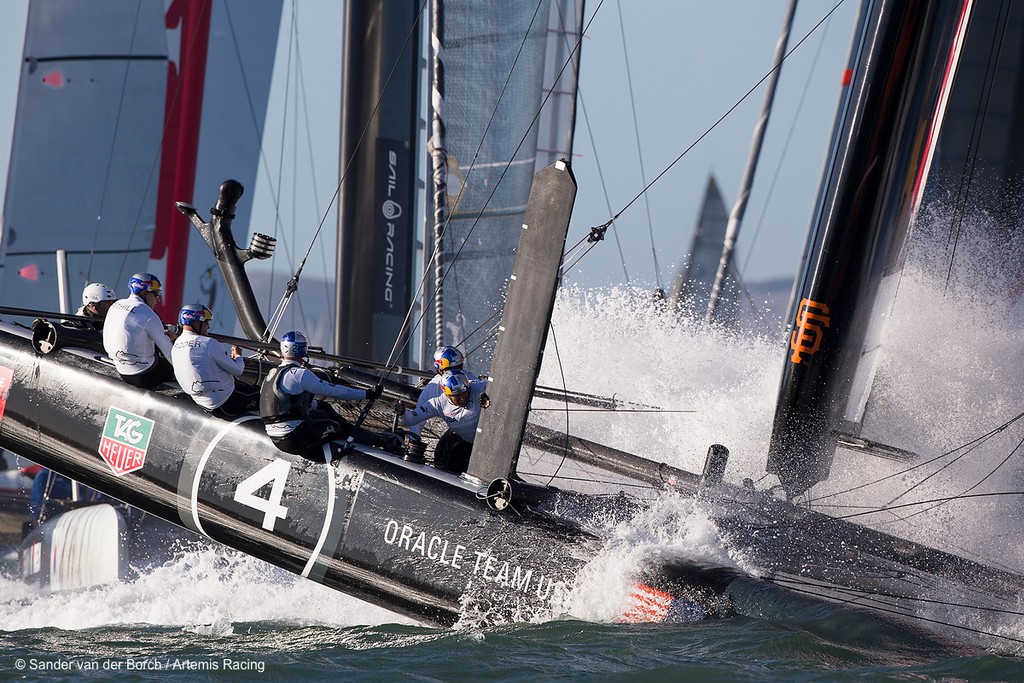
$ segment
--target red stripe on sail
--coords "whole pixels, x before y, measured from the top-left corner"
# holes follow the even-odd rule
[[[158,261],[166,257],[166,271],[163,284],[163,298],[156,311],[165,319],[174,319],[182,304],[185,271],[191,225],[175,207],[175,201],[191,201],[194,190],[209,37],[211,0],[174,0],[166,13],[167,29],[180,28],[180,64],[168,63],[165,118],[157,196],[155,232],[150,257]]]

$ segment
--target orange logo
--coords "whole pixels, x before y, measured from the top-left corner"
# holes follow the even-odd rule
[[[793,331],[791,336],[790,347],[793,352],[789,359],[794,363],[801,363],[805,357],[812,355],[818,351],[823,337],[824,329],[830,326],[829,306],[803,298],[799,304]]]

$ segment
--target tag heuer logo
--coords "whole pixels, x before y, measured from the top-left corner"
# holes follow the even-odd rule
[[[110,407],[98,451],[115,475],[120,476],[143,467],[154,422],[151,420],[124,410]]]

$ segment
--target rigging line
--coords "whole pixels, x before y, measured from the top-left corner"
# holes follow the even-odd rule
[[[890,504],[895,502],[947,469],[974,451],[982,445],[991,437],[989,437],[984,440],[972,445],[969,449],[965,450],[954,458],[912,485],[889,501]]]
[[[398,57],[395,61],[368,116],[365,124],[358,137],[354,146],[352,155],[345,161],[345,165],[328,206],[323,215],[304,255],[291,279],[275,311],[274,317],[282,318],[293,293],[297,288],[298,282],[304,265],[317,241],[331,210],[339,196],[341,187],[370,127],[372,122],[380,107],[384,94],[387,90],[399,65],[399,58],[407,51],[411,39],[416,33],[427,0],[423,0],[417,13],[416,17],[407,33]],[[268,335],[272,328],[268,324]],[[286,255],[291,262],[290,254]],[[279,217],[279,207],[276,212]],[[401,330],[406,329],[404,324]]]
[[[486,325],[492,321],[501,312],[501,308],[495,308],[490,316],[479,324],[476,328],[466,335],[459,341],[454,344],[454,346],[458,346],[465,345],[466,342],[475,335]],[[493,336],[493,329],[488,333],[484,341],[486,341]],[[472,351],[468,351],[464,354],[467,358],[471,355]],[[473,351],[480,347],[481,344],[478,344],[473,347]]]
[[[475,220],[452,259],[451,263],[445,271],[440,280],[435,286],[435,293],[426,300],[424,308],[416,322],[413,328],[418,328],[423,318],[426,314],[426,310],[437,295],[436,290],[454,268],[461,254],[479,223],[485,210],[495,195],[513,161],[525,142],[530,132],[536,125],[537,121],[547,102],[553,93],[549,91],[545,96],[515,150],[503,169]],[[535,22],[541,5],[538,4],[515,59],[499,94],[494,108],[492,112],[466,175],[466,180],[475,167],[480,151],[493,122],[501,101]],[[573,63],[572,57],[580,47],[582,36],[589,24],[579,36],[576,44],[554,79],[556,83],[560,79],[566,68]],[[414,298],[416,301],[424,287],[425,279],[431,265],[437,257],[436,248],[428,261]],[[445,224],[442,228],[442,236],[447,232],[451,221],[457,212],[454,208],[447,216]],[[464,181],[454,204],[457,208],[468,182]],[[405,319],[406,325],[411,318],[412,305]],[[407,339],[402,349],[409,345]],[[393,355],[397,349],[392,350]]]
[[[892,594],[886,591],[880,591],[850,588],[846,586],[825,586],[820,582],[790,579],[784,576],[776,576],[764,579],[771,582],[797,592],[801,592],[836,601],[840,604],[861,608],[876,609],[902,615],[912,619],[915,615],[911,605],[902,605],[894,601],[902,599],[908,602],[915,602],[912,597]]]
[[[964,220],[974,176],[977,168],[978,153],[989,112],[995,79],[995,65],[1001,56],[1009,22],[1007,18],[1009,10],[1005,1],[1000,8],[1002,30],[997,44],[993,44],[990,48],[986,73],[986,82],[980,97],[984,97],[984,106],[976,110],[970,139],[964,161],[964,169],[960,176],[960,183],[957,194],[957,200],[962,202],[957,212],[956,227],[952,232],[954,238],[950,254],[945,286],[947,291],[952,278],[953,266],[964,224]],[[969,153],[973,146],[974,154]]]
[[[754,248],[766,215],[770,200],[774,195],[774,189],[780,176],[783,163],[788,152],[798,123],[799,116],[803,109],[811,85],[812,77],[817,69],[824,46],[832,23],[827,21],[823,30],[815,55],[812,60],[811,69],[806,79],[788,132],[781,153],[766,194],[766,199],[764,203],[748,247],[748,252],[740,273],[745,273],[754,252]]]
[[[622,0],[618,0],[617,5],[619,17],[620,36],[622,40],[623,52],[633,120],[634,135],[636,142],[640,168],[641,184],[646,187],[645,166],[642,151],[636,106],[628,54],[622,9]],[[644,196],[655,276],[655,280],[659,291],[664,291],[657,255],[648,193],[644,192]]]
[[[974,498],[996,498],[1006,496],[1024,496],[1024,491],[1002,491],[942,497],[917,501],[890,506],[886,506],[875,509],[838,516],[834,519],[846,520],[867,515],[924,505],[929,505],[935,503]],[[790,525],[771,525],[762,527],[766,529],[784,528]],[[828,521],[823,520],[822,524],[828,523]],[[807,524],[806,520],[801,524]]]
[[[456,265],[458,261],[457,258],[462,251],[461,247],[455,251],[455,257],[452,262],[450,269],[443,274],[442,282],[446,279],[444,275],[450,274],[455,293],[455,322],[458,323],[458,329],[464,332],[464,326],[465,316],[458,275],[459,271]],[[449,232],[443,230],[441,237],[442,243],[447,237],[448,243],[448,249],[449,253],[453,251],[454,243],[457,237]],[[450,217],[455,214],[458,207],[457,204],[449,214]],[[439,289],[435,288],[435,297]],[[443,314],[443,301],[441,308]]]
[[[353,148],[353,152],[349,159],[345,160],[345,165],[326,210],[323,215],[293,278],[296,284],[303,265],[310,254],[321,232],[333,206],[337,202],[342,184],[346,178],[357,153],[361,147],[373,120],[380,108],[383,97],[389,86],[399,65],[399,60],[409,47],[409,42],[416,33],[426,5],[427,0],[423,0],[412,24],[406,36],[401,49],[384,83],[364,126],[359,135]],[[288,293],[281,301],[279,307],[287,306]],[[408,314],[406,320],[401,329],[406,329]]]
[[[281,128],[280,145],[278,156],[277,179],[276,185],[279,190],[278,198],[282,200],[284,191],[282,178],[285,161],[285,140],[287,131],[289,114],[289,96],[292,86],[292,62],[293,54],[298,51],[296,45],[297,23],[297,3],[293,1],[291,7],[291,18],[289,31],[284,95],[282,99],[283,105]],[[277,274],[276,264],[277,260],[272,258],[270,272],[270,281],[267,293],[268,308],[272,306],[275,279]],[[274,234],[282,230],[280,206],[275,208]],[[286,248],[287,268],[290,268],[292,260],[287,248],[292,240],[284,240]],[[276,325],[272,322],[268,327],[266,331],[266,341],[271,338]],[[272,321],[277,315],[277,309],[271,317]],[[278,310],[282,307],[284,303],[278,303]],[[294,224],[291,231],[294,240]],[[282,317],[285,311],[281,310]]]
[[[273,180],[273,174],[266,156],[263,139],[264,131],[257,116],[241,50],[239,46],[237,33],[234,26],[229,3],[225,2],[224,7],[234,50],[241,74],[241,83],[245,93],[251,120],[258,144],[259,157],[275,211],[275,230],[280,224],[280,204],[279,189]],[[292,49],[291,42],[294,36],[289,31],[289,45],[288,52],[290,61]],[[285,244],[286,254],[290,261],[290,255],[287,255],[289,245]],[[286,72],[286,76],[290,80],[290,67]],[[286,80],[286,90],[290,86]]]
[[[563,275],[569,272],[595,247],[600,239],[591,241],[582,252],[566,265],[563,265],[562,271]],[[614,225],[611,221],[605,225]],[[562,258],[564,262],[566,259]]]
[[[302,102],[302,109],[305,125],[307,154],[310,168],[310,185],[313,195],[315,210],[318,214],[322,211],[320,203],[316,169],[314,163],[313,143],[309,118],[309,105],[306,97],[307,93],[304,77],[304,71],[302,67],[301,51],[296,52],[296,61],[298,84],[298,90],[301,94]],[[333,295],[326,276],[323,281],[325,292],[325,300],[331,302]],[[328,268],[325,249],[320,249],[321,263],[324,274],[328,273]],[[332,330],[334,326],[330,318],[333,314],[333,306],[328,309],[328,319],[329,324]]]
[[[553,91],[549,91],[542,100],[533,118],[495,183],[447,268],[435,286],[434,294],[426,298],[422,309],[412,329],[418,328],[437,295],[437,290],[454,267],[476,228],[479,224],[486,209],[495,195],[513,161],[525,142],[531,131],[536,125],[541,112]],[[464,193],[469,184],[468,179],[474,169],[487,136],[495,119],[500,104],[535,23],[543,2],[537,4],[533,15],[497,97],[496,101],[464,178],[461,188],[441,230],[441,239],[446,234]],[[424,270],[412,301],[417,301],[425,288],[427,275],[438,256],[437,246],[424,266]],[[401,334],[396,339],[389,356],[389,361],[408,346],[411,339],[411,334],[400,346]],[[400,329],[404,330],[409,326],[415,305],[410,304]],[[572,60],[572,52],[555,78],[556,82]],[[579,49],[582,32],[574,51]]]
[[[271,168],[267,159],[264,144],[264,131],[257,116],[247,75],[231,13],[230,4],[226,1],[224,5],[230,36],[241,74],[241,81],[258,145],[259,158],[264,170],[264,174],[274,209],[274,231],[276,232],[281,224],[280,209],[280,194],[279,185],[275,185]],[[293,6],[293,30],[289,31],[288,64],[286,71],[286,88],[285,109],[287,112],[287,93],[290,89],[291,70],[290,62],[294,44],[294,4]],[[274,268],[272,264],[271,269],[271,284],[268,290],[268,309],[272,302]],[[285,252],[285,257],[290,263],[291,259],[291,250],[287,240],[283,240],[282,246]],[[272,259],[272,263],[276,262],[277,256],[276,251]],[[284,129],[284,124],[282,124],[282,138]]]
[[[598,174],[602,191],[609,214],[611,214],[612,210],[611,202],[603,172],[603,168],[600,162],[596,148],[596,141],[594,140],[592,127],[590,123],[585,104],[582,98],[582,90],[578,88],[578,93],[583,114],[595,159],[595,164]],[[621,242],[613,220],[606,224],[612,228],[612,232],[619,255],[626,283],[630,284],[630,279],[626,265],[626,261]],[[588,238],[584,237],[580,243],[584,242]]]
[[[964,449],[973,448],[995,435],[1003,431],[1016,422],[1024,417],[1024,411],[1001,425],[978,437],[930,459],[884,477],[853,487],[821,496],[814,501],[817,502],[856,491],[908,473],[918,468],[926,466]]]
[[[282,201],[284,193],[284,181],[282,177],[286,160],[285,142],[289,127],[289,94],[295,100],[291,102],[293,112],[291,128],[293,138],[290,150],[292,157],[292,200],[290,204],[291,216],[291,238],[284,241],[286,255],[290,261],[289,243],[296,241],[297,207],[296,176],[297,161],[298,105],[299,100],[298,83],[298,14],[297,3],[293,2],[292,6],[289,39],[288,60],[286,64],[286,85],[283,99],[284,109],[282,116],[278,172],[278,184]],[[263,341],[269,341],[284,318],[286,303],[281,303],[271,317],[271,322],[268,326]],[[268,306],[272,303],[274,280],[276,273],[276,259],[271,266],[270,285],[268,289]],[[308,330],[309,326],[301,297],[297,301],[299,316],[304,328]],[[290,299],[290,294],[294,292],[290,282],[283,299]],[[293,66],[293,55],[295,59],[295,76],[296,88],[292,90]],[[298,268],[299,273],[304,268],[305,260]],[[275,230],[282,229],[280,225],[275,225]],[[275,213],[280,220],[280,211]],[[298,282],[298,274],[293,281]]]
[[[959,495],[965,495],[976,489],[992,476],[1004,465],[1008,462],[1011,457],[1019,451],[1024,443],[1023,438],[1008,455],[987,474],[979,481],[960,493]],[[904,522],[908,522],[910,518],[922,514],[946,504],[943,502],[930,507],[905,516],[896,518]],[[897,499],[903,495],[902,493]]]
[[[822,515],[822,519],[812,520],[805,519],[789,522],[750,525],[746,528],[754,530],[763,530],[767,531],[800,527],[806,529],[816,526],[823,527],[833,524],[837,520],[841,521],[894,510],[908,508],[921,505],[928,505],[942,501],[958,500],[972,498],[997,498],[1005,496],[1024,496],[1024,490],[1020,491],[1004,491],[942,497],[917,501],[886,507],[868,509],[848,514],[832,516]],[[738,503],[748,510],[760,511],[759,507],[752,503],[743,503]]]
[[[980,612],[986,612],[1016,616],[1024,616],[1024,612],[1017,610],[943,600],[885,590],[875,590],[867,591],[845,586],[827,586],[830,590],[850,596],[854,599],[843,602],[855,603],[859,601],[855,598],[861,598],[871,602],[901,609],[909,609],[893,603],[873,600],[878,597],[924,604],[965,609]],[[821,588],[822,584],[803,579],[792,578],[788,575],[768,578],[763,579],[786,586],[795,585]],[[913,616],[913,612],[907,612],[908,616]]]
[[[608,479],[603,479],[583,477],[575,477],[566,475],[562,475],[557,477],[560,481],[589,483],[607,485],[615,485],[623,488],[640,489],[647,491],[661,492],[664,489],[647,484],[619,481]],[[541,480],[549,477],[549,475],[537,472],[519,471],[516,473],[522,476],[531,476]]]
[[[776,69],[780,68],[789,58],[846,0],[841,0],[788,51],[782,60],[776,64],[724,113],[702,133],[694,140],[664,169],[619,211],[610,218],[610,223],[616,220],[664,176],[687,154],[695,147],[740,106],[761,85],[769,78]]]
[[[552,482],[558,475],[566,461],[568,450],[569,425],[570,419],[568,399],[564,401],[565,433],[566,438],[564,448],[558,465],[547,481],[547,486],[551,486]],[[561,360],[556,336],[554,326],[549,322],[548,327],[549,333],[553,343],[555,352],[556,364],[559,370],[563,392],[568,392],[564,374],[564,368]]]
[[[459,209],[462,198],[469,184],[468,179],[476,168],[478,158],[489,133],[514,72],[538,17],[542,2],[538,2],[515,56],[496,99],[456,198],[447,214],[439,233],[435,238],[435,246],[430,258],[426,264],[413,301],[417,300],[424,289],[428,273],[435,270],[434,265],[440,266],[444,263],[438,260],[440,253],[439,247],[448,236],[450,253],[457,238],[449,234],[449,228]],[[461,291],[458,284],[458,272],[455,267],[462,252],[479,223],[485,211],[526,138],[533,126],[530,126],[506,164],[492,190],[488,196],[447,268],[442,269],[441,278],[434,283],[433,293],[426,298],[423,309],[413,328],[419,328],[428,309],[438,298],[441,286],[450,275],[455,278],[456,304],[457,317],[462,317]],[[413,307],[411,304],[402,328],[410,322]],[[398,337],[392,351],[392,355],[399,353]],[[543,104],[547,100],[546,96],[532,122],[535,123]],[[407,348],[411,340],[407,338],[400,350]]]
[[[593,127],[590,122],[582,89],[579,83],[579,76],[577,72],[576,76],[577,86],[577,96],[584,119],[595,161],[595,166],[597,170],[607,210],[610,215],[613,211],[606,181],[603,172],[603,167],[600,161],[597,144],[594,138]],[[619,255],[626,283],[629,284],[630,279],[626,265],[626,261],[621,242],[613,221],[609,222]],[[587,26],[581,34],[585,33],[596,17],[605,1],[601,0],[591,16]],[[575,49],[579,50],[579,43]]]
[[[1024,639],[1019,639],[996,632],[971,627],[960,624],[927,617],[899,610],[892,610],[879,606],[872,608],[884,612],[923,622],[935,624],[981,635],[989,636],[1013,642],[1024,643]],[[791,590],[821,597],[821,593],[790,587]]]
[[[293,199],[292,206],[292,239],[296,241],[295,231],[299,221],[298,188],[298,176],[299,154],[300,147],[298,143],[299,133],[299,124],[300,102],[298,62],[298,51],[296,51],[296,60],[295,64],[296,74],[296,87],[294,95],[293,112],[292,146],[291,150],[292,158],[292,186],[291,190]],[[299,316],[305,329],[310,329],[310,321],[305,311],[304,303],[301,297],[296,300]],[[321,249],[321,259],[323,254]]]
[[[589,412],[612,413],[620,414],[627,413],[663,413],[667,414],[688,413],[694,413],[698,412],[694,410],[676,409],[630,409],[608,408],[565,408],[564,410],[575,412]],[[562,411],[564,408],[547,408],[533,407],[530,411]]]
[[[483,339],[474,345],[466,350],[465,357],[469,357],[483,346],[497,337],[498,332],[500,325],[500,320],[493,324]],[[488,320],[492,319],[494,316],[493,314]]]
[[[86,274],[88,282],[92,280],[92,269],[95,251],[96,251],[106,198],[112,172],[114,154],[120,128],[120,122],[125,103],[129,73],[131,69],[131,57],[134,53],[135,42],[137,34],[143,0],[138,0],[133,23],[128,57],[125,61],[125,65],[114,123],[113,139],[110,144],[105,172],[99,200],[99,205],[94,226],[93,243],[90,252]],[[130,235],[134,236],[135,225]]]

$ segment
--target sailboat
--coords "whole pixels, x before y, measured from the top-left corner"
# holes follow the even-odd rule
[[[836,144],[823,182],[816,221],[785,360],[802,383],[784,377],[768,469],[780,484],[772,489],[728,483],[728,449],[712,444],[701,474],[527,423],[529,404],[542,360],[576,188],[570,164],[561,161],[536,174],[491,369],[493,409],[485,413],[468,471],[460,477],[407,458],[402,452],[357,444],[329,444],[320,463],[274,450],[255,415],[228,422],[205,416],[174,388],[145,393],[123,384],[96,353],[67,346],[42,349],[22,328],[0,327],[0,364],[10,373],[0,430],[0,443],[164,518],[299,574],[428,623],[444,625],[534,619],[563,613],[579,578],[608,544],[607,526],[644,513],[653,503],[611,491],[585,494],[528,481],[516,471],[523,444],[600,467],[628,480],[652,483],[704,506],[732,550],[743,555],[756,574],[660,551],[642,558],[621,595],[604,595],[618,604],[623,619],[683,621],[774,609],[810,615],[837,603],[854,603],[889,629],[892,616],[979,633],[977,614],[999,611],[1010,618],[1024,586],[1021,571],[858,523],[817,509],[815,487],[828,478],[839,419],[851,404],[875,412],[886,396],[869,391],[865,401],[839,400],[831,386],[876,388],[886,366],[876,361],[879,335],[830,297],[847,294],[846,279],[825,272],[837,250],[823,238],[838,235],[841,245],[860,245],[841,252],[840,262],[875,284],[858,293],[892,311],[892,290],[872,268],[876,248],[894,256],[883,265],[894,266],[918,214],[972,9],[971,2],[866,3],[854,56],[854,75],[838,116]],[[240,248],[230,230],[244,186],[228,179],[209,218],[187,203],[177,205],[211,245],[235,294],[240,320],[252,344],[266,332],[266,323],[244,284],[245,264],[262,253],[255,246]],[[840,347],[874,366],[873,382],[824,381],[849,376]],[[867,419],[857,435],[866,452],[912,451],[869,436]],[[416,390],[399,382],[383,381],[388,398],[412,400]],[[369,386],[378,378],[342,368],[346,381]],[[837,215],[857,223],[844,229],[830,223]],[[831,347],[833,329],[843,343]]]
[[[667,296],[669,303],[692,318],[701,319],[706,315],[708,300],[713,286],[728,222],[728,214],[718,185],[712,174],[708,179],[701,208],[695,228],[686,262],[677,275]],[[738,311],[719,310],[717,320],[724,324],[735,323]],[[725,297],[726,306],[735,306],[739,301],[734,297]]]

